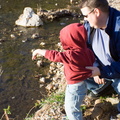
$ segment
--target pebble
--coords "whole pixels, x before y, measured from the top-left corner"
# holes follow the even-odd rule
[[[43,46],[45,45],[45,42],[41,42],[40,45]]]
[[[13,34],[11,34],[10,36],[11,38],[15,38],[17,37]]]
[[[120,112],[118,115],[117,113],[117,118],[120,120]]]
[[[34,39],[38,39],[40,37],[38,33],[34,33],[31,38]]]
[[[44,66],[44,65],[42,60],[38,60],[37,62],[37,66],[40,67]]]
[[[67,24],[65,23],[60,23],[61,26],[65,26]]]
[[[45,83],[46,81],[45,77],[41,77],[39,80],[40,83]]]
[[[21,41],[23,42],[27,42],[29,40],[27,39],[23,40]]]

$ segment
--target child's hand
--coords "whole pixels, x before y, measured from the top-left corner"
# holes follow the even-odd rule
[[[40,57],[40,49],[37,49],[33,51],[32,56],[32,60],[35,60],[39,54]]]
[[[32,56],[32,60],[34,60],[38,57],[36,56],[45,56],[46,50],[36,49],[37,50],[33,51]]]

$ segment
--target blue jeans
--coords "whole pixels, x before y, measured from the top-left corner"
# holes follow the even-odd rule
[[[68,84],[66,88],[65,97],[65,109],[67,116],[69,120],[83,120],[82,113],[81,108],[80,110],[80,105],[81,105],[85,96],[87,92],[87,87],[85,82],[78,82],[80,83],[72,84]]]
[[[115,91],[119,94],[120,94],[120,79],[104,79],[106,80],[106,84],[104,86],[103,84],[99,84],[95,83],[96,82],[92,79],[94,78],[90,78],[86,80],[85,80],[87,84],[87,89],[92,91],[94,94],[98,94],[100,92],[98,91],[102,91],[99,89],[101,89],[106,85],[108,85],[109,85],[112,80],[112,84],[111,84]]]
[[[87,89],[90,90],[95,94],[99,94],[99,92],[101,92],[104,88],[104,86],[106,86],[110,85],[111,80],[112,82],[112,84],[111,84],[114,89],[118,94],[119,96],[120,94],[120,78],[118,79],[106,79],[106,84],[104,85],[100,85],[94,82],[93,78],[90,78],[86,80],[87,85]],[[120,103],[119,101],[118,108],[119,113],[120,111]]]

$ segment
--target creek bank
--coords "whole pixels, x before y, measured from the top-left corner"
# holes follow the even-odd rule
[[[79,10],[77,6],[68,6],[68,8],[55,10],[45,10],[41,9],[41,8],[37,10],[37,15],[39,15],[42,20],[45,21],[51,21],[56,20],[63,17],[68,17],[66,16],[70,17],[77,18],[81,16],[80,12],[78,12]]]
[[[114,94],[110,95],[105,97],[107,98],[98,98],[95,100],[90,99],[86,96],[85,100],[84,101],[83,106],[85,106],[85,110],[83,110],[84,120],[120,120],[120,115],[116,108],[116,106],[119,100],[118,99],[118,95]],[[53,120],[51,119],[58,120],[66,120],[68,119],[64,118],[65,114],[64,107],[63,103],[62,105],[56,102],[55,102],[51,104],[46,104],[41,108],[37,111],[31,119],[32,120]],[[64,92],[65,88],[65,82],[64,84],[63,81],[62,76],[59,80],[55,79],[57,81],[55,82],[53,79],[52,82],[54,81],[55,83],[59,82],[60,82],[61,86],[59,86],[55,91],[51,91],[57,94],[60,92]],[[120,5],[120,2],[116,0],[108,0],[109,4],[114,7],[120,10],[119,3]],[[57,74],[55,73],[53,73],[53,76]],[[47,91],[50,93],[51,93],[52,92]],[[52,94],[49,94],[49,95],[50,96]],[[59,69],[56,70],[59,71]],[[50,89],[49,89],[50,91],[52,90]],[[64,88],[61,87],[63,87],[64,85]],[[50,84],[52,84],[51,82]],[[104,109],[103,107],[104,105]],[[63,100],[64,102],[64,99]]]

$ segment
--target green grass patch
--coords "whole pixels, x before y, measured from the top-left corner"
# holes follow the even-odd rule
[[[48,98],[44,99],[46,100],[42,99],[41,103],[40,101],[40,106],[44,106],[46,104],[51,104],[55,102],[60,103],[58,104],[63,105],[64,104],[64,100],[65,96],[64,92],[60,93],[55,93],[51,94]]]

